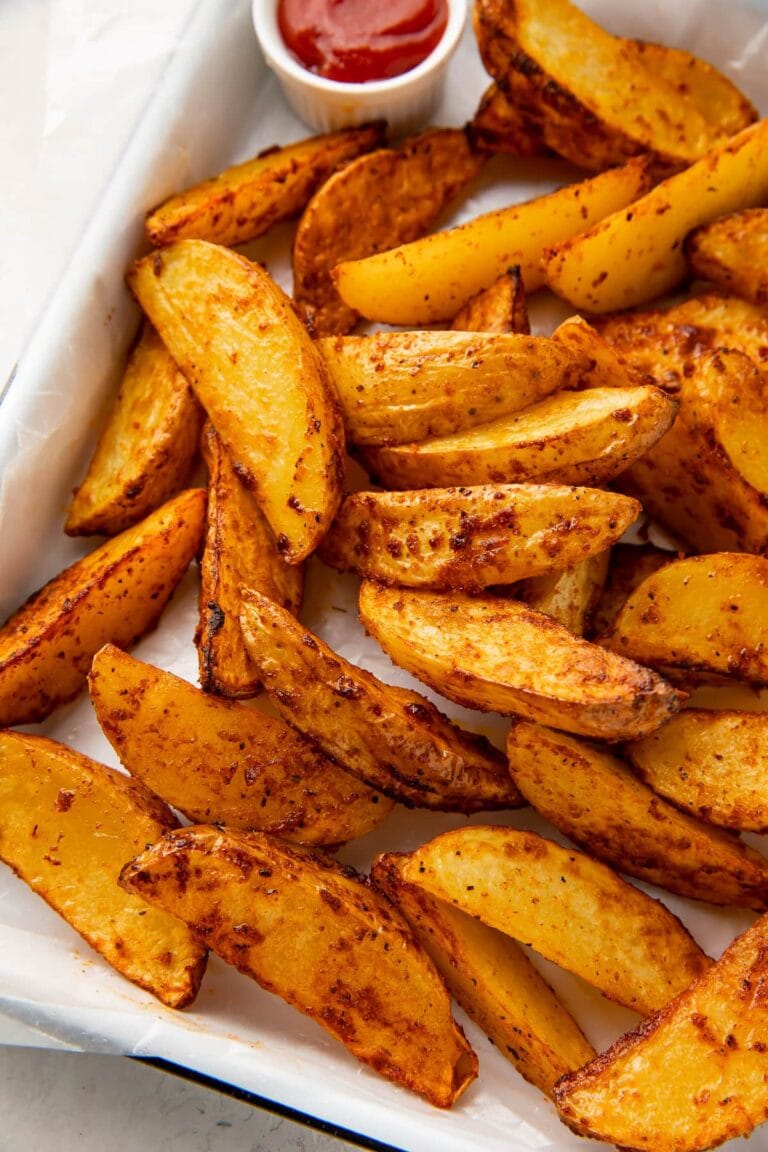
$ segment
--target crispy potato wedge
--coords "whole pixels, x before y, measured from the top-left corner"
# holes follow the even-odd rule
[[[386,587],[364,580],[360,592],[360,616],[365,627],[396,663],[456,703],[484,711],[515,713],[572,732],[611,741],[628,739],[655,729],[679,708],[675,691],[656,674],[628,660],[603,659],[611,654],[572,634],[557,621],[518,602],[491,597]]]
[[[125,860],[178,825],[170,809],[142,785],[62,744],[37,736],[7,731],[0,732],[0,857],[122,975],[170,1007],[181,1008],[194,1001],[206,966],[206,950],[174,915],[157,909],[147,910],[142,900],[121,890],[116,881]]]
[[[284,293],[261,267],[224,248],[200,240],[181,241],[137,261],[129,272],[128,283],[196,392],[229,455],[241,480],[255,491],[256,498],[277,539],[277,549],[288,563],[299,563],[309,555],[333,519],[342,495],[343,431],[341,416],[323,361]]]
[[[406,140],[399,149],[380,149],[346,165],[320,188],[306,208],[299,223],[293,246],[294,298],[316,336],[350,332],[359,315],[340,298],[331,273],[334,266],[344,260],[359,259],[422,237],[447,206],[482,169],[488,157],[473,148],[467,133],[461,129],[432,129]]]
[[[60,573],[19,608],[0,629],[0,725],[26,724],[44,719],[58,706],[74,698],[85,685],[93,655],[107,642],[128,647],[156,625],[169,599],[202,542],[205,510],[205,491],[194,488],[178,495],[140,523],[104,544]]]
[[[667,672],[677,678],[721,682],[723,678],[768,686],[768,560],[754,555],[724,552],[675,560],[646,579],[628,599],[608,636],[602,641],[608,649]]]
[[[507,743],[512,778],[534,808],[577,845],[622,872],[682,896],[719,904],[763,910],[768,906],[768,860],[732,835],[702,823],[664,800],[634,776],[622,760],[604,749],[523,720],[513,720]]]
[[[370,579],[411,587],[480,589],[495,584],[507,584],[544,573],[560,572],[585,556],[589,558],[615,541],[641,513],[640,504],[598,489],[571,488],[555,485],[493,485],[462,489],[429,489],[411,492],[359,492],[347,497],[319,553],[324,562],[342,571],[353,570]]]
[[[159,246],[190,238],[215,242],[229,247],[243,243],[263,234],[275,224],[298,214],[315,191],[339,166],[380,145],[385,135],[385,123],[379,122],[302,140],[286,146],[268,148],[257,156],[222,172],[213,178],[169,198],[146,216],[146,233],[152,245]]]
[[[280,714],[328,755],[371,786],[411,806],[466,812],[519,806],[519,795],[509,780],[503,755],[483,738],[469,733],[452,723],[421,695],[388,685],[337,655],[281,608],[253,590],[244,590],[241,623],[249,652],[259,668],[263,683]]]
[[[368,833],[388,816],[395,804],[334,764],[283,722],[260,711],[207,696],[190,684],[107,645],[95,655],[88,682],[91,700],[102,729],[128,772],[193,822],[215,823],[242,830],[261,830],[301,843],[335,846]]]
[[[176,493],[187,480],[197,451],[203,413],[189,385],[152,327],[145,322],[140,337],[129,358],[120,387],[83,481],[75,491],[63,529],[71,536],[98,534],[113,536],[135,524]]]
[[[567,568],[526,579],[518,589],[518,596],[531,607],[552,617],[574,634],[582,636],[586,634],[595,608],[601,597],[609,565],[610,549],[606,549],[590,556]]]
[[[407,926],[385,898],[345,867],[262,833],[238,834],[204,826],[193,826],[168,835],[125,867],[120,879],[125,889],[183,919],[219,956],[317,1022],[361,1060],[386,1077],[418,1093],[437,1107],[450,1107],[477,1075],[477,1058],[451,1014],[451,1001],[438,972]]]
[[[668,178],[632,204],[607,216],[581,234],[553,244],[544,259],[546,281],[555,293],[580,310],[600,313],[641,304],[672,290],[687,277],[687,268],[682,240],[693,228],[711,221],[721,215],[764,202],[768,195],[768,118],[750,126],[679,173]]]
[[[695,275],[711,281],[720,288],[743,297],[760,306],[768,305],[768,207],[750,209],[727,216],[694,230],[686,239],[685,252],[690,269]]]
[[[340,262],[333,273],[337,289],[345,303],[370,319],[411,327],[450,319],[473,295],[490,284],[512,265],[519,265],[528,293],[545,284],[541,261],[543,251],[583,231],[586,227],[631,204],[651,186],[645,160],[637,159],[629,164],[522,204],[487,213],[461,225],[364,259]]]
[[[525,290],[519,265],[514,265],[490,285],[473,296],[452,320],[451,329],[457,331],[474,331],[496,333],[515,333],[530,336],[530,327]]]
[[[568,385],[575,388],[624,387],[655,383],[625,359],[581,316],[573,316],[562,322],[552,334],[552,340],[572,355],[574,366],[574,375]]]
[[[255,587],[297,616],[300,609],[304,582],[304,565],[288,565],[279,555],[272,532],[253,495],[241,482],[212,425],[205,426],[201,447],[209,476],[205,544],[201,560],[200,617],[195,639],[198,649],[200,684],[204,691],[235,698],[252,697],[261,690],[259,678],[244,645],[238,618],[240,606],[240,587],[244,584]]]
[[[611,550],[606,581],[598,602],[594,609],[587,634],[593,637],[601,636],[611,629],[619,613],[630,596],[646,578],[668,563],[677,558],[677,554],[662,550],[651,544],[639,545],[617,544]]]
[[[377,857],[370,872],[373,881],[394,903],[441,974],[454,998],[484,1031],[500,1052],[514,1065],[523,1077],[551,1097],[555,1081],[567,1071],[574,1070],[593,1058],[595,1053],[573,1018],[519,946],[511,938],[403,880],[400,867],[406,857],[395,853]]]
[[[468,128],[476,145],[489,151],[507,153],[519,158],[530,159],[554,155],[544,141],[541,125],[536,117],[531,116],[523,101],[509,99],[496,83],[492,83],[484,93]]]
[[[722,827],[768,833],[768,775],[764,767],[768,761],[768,717],[765,713],[691,708],[683,711],[655,733],[626,745],[624,751],[638,774],[655,791],[700,819]]]
[[[711,964],[679,920],[662,905],[621,879],[610,868],[573,849],[567,849],[532,832],[512,828],[476,826],[446,832],[398,861],[402,880],[534,948],[544,956],[596,986],[605,996],[641,1013],[656,1011],[706,970]]]
[[[567,1075],[554,1087],[560,1118],[578,1134],[608,1141],[624,1148],[656,1152],[702,1152],[736,1136],[746,1136],[765,1118],[768,1107],[768,1058],[766,1054],[766,1001],[763,994],[768,973],[768,921],[764,915],[734,941],[714,966],[660,1012],[625,1035],[585,1068]]]
[[[549,339],[518,334],[478,333],[440,331],[380,332],[369,335],[328,338],[317,341],[342,405],[348,438],[354,444],[371,445],[408,442],[453,433],[526,408],[570,383],[574,372],[573,355]]]
[[[521,411],[465,431],[408,444],[364,448],[358,454],[370,474],[393,489],[527,482],[593,486],[611,481],[647,451],[670,429],[678,404],[653,386],[637,387],[590,388],[580,392],[562,392]]]

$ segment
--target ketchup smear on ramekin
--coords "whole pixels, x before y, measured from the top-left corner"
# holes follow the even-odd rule
[[[315,74],[335,81],[358,83],[389,79],[411,70],[423,61],[439,43],[447,24],[448,12],[446,0],[278,0],[278,24],[285,44],[304,67]]]

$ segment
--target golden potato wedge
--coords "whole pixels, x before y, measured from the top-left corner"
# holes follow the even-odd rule
[[[261,690],[259,678],[245,648],[239,623],[240,587],[244,584],[255,587],[297,616],[301,606],[304,580],[304,565],[289,565],[278,554],[274,537],[251,492],[242,484],[212,425],[207,423],[201,445],[209,476],[205,544],[201,560],[200,617],[196,635],[201,685],[204,691],[235,698],[252,697]]]
[[[551,1097],[555,1081],[568,1070],[575,1070],[594,1057],[594,1051],[574,1019],[519,946],[511,938],[403,880],[400,863],[408,858],[395,853],[377,857],[370,872],[373,881],[394,903],[441,974],[454,998],[485,1032],[502,1055],[506,1057],[527,1080]]]
[[[763,994],[768,973],[768,921],[764,915],[732,943],[717,963],[653,1017],[643,1022],[585,1067],[564,1077],[554,1088],[559,1115],[576,1133],[645,1152],[703,1152],[733,1137],[747,1135],[765,1119],[768,1108],[768,1058],[766,1054],[766,1000]]]
[[[705,824],[670,804],[635,777],[619,757],[593,745],[523,720],[513,720],[507,743],[512,778],[533,807],[573,842],[622,872],[682,896],[717,904],[764,910],[768,907],[768,860],[734,836]]]
[[[212,698],[176,676],[135,659],[108,644],[95,655],[88,681],[92,704],[102,729],[128,772],[194,822],[216,823],[243,830],[257,829],[306,844],[337,845],[366,834],[388,817],[395,803],[345,772],[278,719],[229,701]]]
[[[546,281],[554,292],[578,309],[600,313],[641,304],[672,290],[687,277],[687,268],[682,240],[694,228],[724,214],[763,203],[768,197],[768,118],[750,126],[685,169],[662,182],[627,208],[621,208],[581,233],[552,245],[544,258]]]
[[[358,313],[343,302],[330,275],[334,266],[344,260],[361,258],[414,240],[426,233],[438,216],[483,167],[488,157],[473,148],[466,131],[459,129],[432,129],[404,141],[398,149],[380,149],[346,165],[323,185],[308,204],[299,223],[293,246],[294,298],[316,336],[350,332],[358,318]]]
[[[280,607],[253,590],[244,590],[241,620],[246,645],[261,674],[262,681],[279,713],[327,754],[360,779],[407,805],[466,812],[519,806],[519,795],[510,782],[503,755],[485,739],[467,732],[451,722],[421,695],[388,685],[339,656]]]
[[[333,273],[337,289],[345,303],[370,319],[393,324],[416,326],[450,319],[472,296],[495,281],[510,265],[519,265],[526,288],[531,293],[545,283],[540,261],[544,250],[581,232],[591,224],[631,204],[651,186],[646,162],[639,158],[621,167],[530,201],[487,213],[459,226],[361,260],[340,262]]]
[[[74,698],[85,685],[92,657],[107,642],[128,647],[156,625],[171,595],[202,542],[205,510],[205,491],[194,488],[178,495],[140,523],[104,544],[60,573],[27,601],[0,627],[0,726],[26,724],[44,719],[58,706]]]
[[[600,485],[616,477],[647,451],[670,429],[677,410],[677,403],[654,386],[590,388],[580,392],[562,392],[521,411],[465,431],[408,444],[362,448],[358,455],[370,474],[389,487],[401,489],[441,486],[531,482],[576,485]]]
[[[574,356],[549,339],[512,333],[490,334],[442,331],[380,332],[369,335],[328,338],[317,341],[342,405],[348,438],[353,443],[365,445],[400,443],[453,433],[526,408],[572,382]]]
[[[768,686],[768,559],[748,554],[722,552],[674,560],[646,579],[629,598],[603,643],[607,649],[655,667],[682,679],[722,682],[723,678]]]
[[[596,329],[581,316],[573,316],[562,322],[552,334],[552,341],[562,347],[571,355],[574,365],[573,376],[568,385],[575,388],[623,387],[656,383],[634,367],[631,362],[621,356]]]
[[[583,735],[616,742],[654,730],[679,708],[675,691],[654,673],[574,636],[557,621],[518,602],[491,597],[386,587],[364,580],[360,592],[360,613],[363,624],[396,663],[454,702],[483,711],[520,714],[534,720]]]
[[[473,296],[451,321],[452,330],[530,335],[530,327],[525,290],[519,265],[514,265],[490,285]]]
[[[194,1001],[206,966],[206,949],[172,913],[146,908],[142,900],[121,890],[116,881],[125,860],[178,825],[171,811],[145,787],[114,770],[49,739],[3,730],[0,734],[0,857],[124,977],[151,993],[169,1007],[180,1008]]]
[[[180,241],[137,261],[128,274],[129,284],[197,394],[244,484],[254,489],[259,504],[277,539],[277,549],[288,563],[299,563],[309,555],[333,518],[341,498],[343,469],[343,430],[340,412],[323,362],[285,294],[261,267],[226,249],[200,240]]]
[[[705,971],[711,964],[679,920],[661,904],[624,881],[609,868],[574,849],[565,848],[530,831],[494,826],[477,826],[446,832],[399,860],[399,870],[404,881],[532,947],[547,958],[582,977],[609,998],[641,1013],[656,1011]]]
[[[768,775],[764,767],[768,761],[768,717],[765,713],[691,708],[683,711],[655,733],[626,745],[625,752],[637,773],[655,791],[698,818],[722,827],[768,833]]]
[[[98,534],[113,536],[135,524],[176,493],[187,480],[197,451],[203,413],[189,385],[152,327],[145,322],[140,337],[129,358],[120,387],[83,481],[75,490],[63,530],[71,536]]]
[[[516,157],[528,159],[551,156],[552,152],[544,141],[541,125],[535,117],[530,115],[525,103],[520,100],[510,100],[494,82],[484,93],[469,126],[472,139],[478,147],[494,152],[508,153]]]
[[[671,561],[678,558],[678,554],[666,551],[649,544],[641,545],[617,544],[611,550],[606,581],[598,602],[594,609],[587,634],[592,637],[599,637],[609,631],[627,600],[646,578]]]
[[[598,489],[570,488],[557,485],[491,485],[472,488],[429,489],[411,492],[359,492],[347,497],[318,554],[324,562],[341,571],[355,571],[367,578],[408,587],[453,588],[476,590],[495,584],[510,584],[526,577],[561,571],[582,558],[592,556],[616,540],[642,512],[638,503]]]
[[[711,281],[720,288],[743,297],[760,306],[768,305],[768,207],[750,209],[727,216],[694,230],[686,239],[685,252],[690,269],[695,275]]]
[[[552,617],[574,634],[582,636],[586,634],[595,608],[601,597],[609,565],[610,549],[606,549],[590,556],[567,568],[526,579],[518,589],[519,598],[536,610]]]
[[[125,867],[120,880],[126,890],[186,921],[219,956],[317,1022],[361,1060],[386,1077],[418,1093],[438,1107],[450,1107],[477,1075],[477,1058],[451,1014],[451,1001],[439,974],[405,923],[382,895],[344,867],[262,833],[240,834],[205,826],[193,826],[168,835]]]
[[[286,146],[268,148],[255,157],[228,169],[213,178],[169,198],[146,216],[146,232],[151,244],[161,246],[183,239],[201,239],[231,247],[260,236],[275,224],[298,214],[315,191],[339,166],[380,145],[385,135],[385,123],[379,122],[302,140]]]

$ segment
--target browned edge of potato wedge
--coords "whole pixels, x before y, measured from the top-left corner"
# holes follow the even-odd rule
[[[359,1059],[384,1076],[420,1094],[436,1107],[450,1107],[477,1075],[477,1059],[459,1026],[453,1020],[449,995],[433,964],[390,902],[348,868],[262,833],[240,834],[205,826],[191,826],[165,837],[125,867],[119,880],[125,889],[187,921],[195,935],[228,962],[319,1024]]]
[[[535,159],[555,155],[544,141],[542,127],[538,117],[530,113],[523,100],[510,100],[494,81],[484,92],[468,127],[476,146],[495,152],[506,153],[522,159]]]
[[[566,319],[552,332],[552,340],[570,353],[574,359],[573,376],[568,385],[576,388],[623,387],[656,383],[635,368],[631,362],[620,355],[589,322],[577,314]]]
[[[235,829],[264,831],[301,843],[335,846],[369,833],[389,815],[395,803],[344,771],[280,720],[237,703],[207,696],[191,684],[107,645],[95,655],[88,681],[91,700],[99,723],[126,770],[194,823],[218,823]]]
[[[204,531],[205,491],[191,488],[174,498],[137,525],[114,537],[60,573],[19,608],[0,629],[0,722],[2,726],[36,722],[48,716],[56,707],[72,699],[85,685],[92,657],[106,642],[128,647],[155,626],[181,577],[200,548]]]
[[[495,333],[515,333],[530,336],[530,323],[525,290],[520,265],[514,265],[486,288],[475,294],[453,318],[450,328],[455,331],[477,331]]]
[[[645,579],[660,568],[678,557],[676,553],[663,550],[650,543],[639,545],[618,543],[611,549],[606,580],[601,594],[592,614],[587,635],[591,638],[596,638],[610,631],[620,611],[629,597]]]
[[[117,879],[124,862],[178,824],[170,809],[143,785],[63,745],[43,737],[0,730],[0,858],[80,934],[90,946],[122,975],[172,1008],[185,1007],[195,999],[206,965],[206,949],[170,911],[148,910],[141,900],[120,889]]]
[[[584,636],[590,628],[594,610],[601,597],[609,565],[610,549],[606,549],[590,556],[567,568],[526,579],[517,587],[517,596],[531,607],[552,617],[574,634]]]
[[[768,207],[758,207],[728,215],[694,230],[685,240],[685,254],[693,274],[710,281],[721,289],[737,294],[759,306],[768,306]]]

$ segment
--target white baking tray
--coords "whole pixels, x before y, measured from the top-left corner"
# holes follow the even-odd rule
[[[126,148],[124,159],[0,405],[0,613],[4,614],[88,547],[62,536],[62,525],[69,494],[83,470],[139,316],[123,285],[124,268],[142,249],[142,215],[166,194],[273,143],[290,141],[306,134],[284,105],[254,43],[247,0],[208,0],[200,4],[145,118]],[[161,1060],[339,1129],[367,1146],[387,1145],[415,1152],[587,1147],[559,1124],[551,1104],[522,1080],[472,1024],[456,1010],[481,1059],[480,1078],[450,1113],[442,1113],[359,1065],[317,1026],[213,957],[196,1004],[183,1013],[169,1011],[116,974],[8,870],[0,865],[0,1012],[62,1041],[92,1051],[122,1053]],[[768,3],[730,3],[726,19],[716,1],[591,0],[585,7],[613,31],[686,46],[715,62],[738,81],[764,113],[768,112]],[[356,582],[312,564],[304,620],[348,657],[394,683],[410,684],[356,624]],[[562,162],[525,163],[497,158],[446,223],[531,196],[577,177]],[[194,681],[197,673],[195,648],[196,572],[190,571],[156,632],[137,645],[136,655]],[[638,1019],[565,974],[541,963],[598,1048],[604,1046]],[[410,848],[464,819],[436,814],[400,812],[369,837],[345,850],[343,859],[365,868],[376,850]],[[461,124],[470,116],[487,82],[469,31],[454,61],[437,124]],[[106,762],[117,763],[84,698],[32,728]],[[753,918],[663,896],[713,955]],[[247,249],[289,287],[290,225]],[[441,702],[447,712],[501,740],[505,725],[499,718],[468,713]],[[495,814],[492,821],[552,831],[528,813]],[[541,302],[534,313],[544,327],[558,310]],[[753,1135],[749,1148],[768,1150],[768,1129]]]

